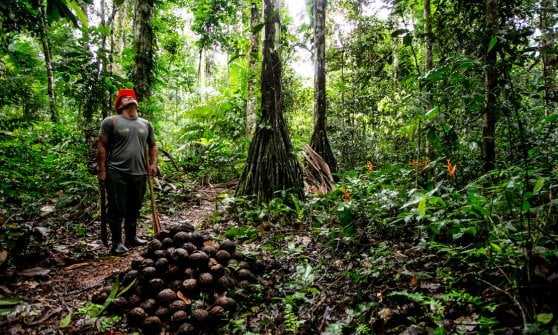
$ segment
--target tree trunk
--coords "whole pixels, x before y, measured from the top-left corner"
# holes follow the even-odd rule
[[[258,56],[260,39],[260,32],[255,30],[260,20],[260,15],[259,0],[252,0],[251,5],[250,26],[252,30],[250,38],[250,51],[248,56],[249,76],[247,84],[246,120],[246,134],[250,137],[254,134],[256,123],[256,96],[255,92],[256,76]]]
[[[484,167],[485,172],[492,170],[495,165],[496,154],[495,141],[495,134],[497,118],[496,117],[496,103],[497,97],[496,95],[498,72],[496,65],[497,54],[496,51],[497,46],[491,46],[490,41],[495,38],[498,30],[498,8],[497,0],[486,0],[486,14],[487,36],[485,63],[486,67],[485,80],[485,86],[486,94],[484,110],[483,141]]]
[[[327,108],[326,87],[325,50],[325,32],[326,0],[314,0],[314,30],[315,62],[314,91],[315,98],[314,115],[314,130],[311,139],[310,144],[313,150],[317,152],[324,160],[328,165],[333,174],[337,169],[337,164],[328,140],[326,128],[326,112]]]
[[[543,65],[544,95],[545,105],[545,115],[547,116],[554,110],[558,97],[557,87],[555,81],[555,68],[558,63],[558,58],[556,54],[555,34],[553,30],[557,22],[557,9],[554,0],[542,0],[541,3],[540,22],[541,38],[541,46],[540,46]]]
[[[98,55],[98,61],[101,64],[99,73],[101,78],[105,77],[107,72],[107,67],[108,63],[107,59],[106,34],[103,32],[101,40],[101,45],[97,53]],[[100,12],[101,18],[101,25],[103,29],[107,27],[106,18],[106,0],[101,0],[100,3],[101,8]],[[107,117],[108,113],[106,104],[101,104],[101,112],[103,118]],[[103,96],[100,101],[106,101],[108,93],[104,89],[104,85],[100,84],[103,88],[102,93],[103,91]]]
[[[425,33],[426,37],[425,42],[425,66],[426,72],[430,71],[433,67],[433,60],[432,51],[433,47],[432,36],[433,38],[432,32],[431,13],[431,9],[430,0],[424,0],[424,10],[423,10],[425,25]]]
[[[56,100],[54,88],[54,78],[52,64],[52,56],[50,47],[50,43],[48,37],[48,25],[46,13],[46,3],[40,2],[39,6],[40,22],[40,37],[42,45],[47,77],[47,91],[48,97],[49,111],[50,117],[52,122],[58,122],[58,117],[56,107]]]
[[[281,64],[279,54],[279,36],[280,32],[279,7],[279,0],[264,0],[265,30],[265,38],[263,48],[263,58],[261,84],[262,104],[261,108],[262,114],[261,119],[249,149],[247,161],[236,192],[239,195],[253,195],[259,201],[272,199],[276,192],[288,190],[301,197],[303,196],[303,182],[301,168],[294,154],[287,127],[282,111]]]
[[[399,37],[395,37],[393,40],[393,49],[392,53],[393,57],[393,79],[394,87],[395,89],[399,89],[400,77],[400,66],[399,47],[400,45],[399,41]]]
[[[103,75],[110,80],[112,80],[114,68],[115,36],[115,24],[116,16],[118,8],[113,0],[112,5],[111,12],[108,23],[110,37],[109,35],[109,48],[105,51],[106,57],[106,73]],[[114,97],[115,92],[109,88],[105,88],[105,102],[102,111],[103,118],[113,111],[114,106],[113,103]]]
[[[425,36],[426,34],[425,43],[425,73],[429,72],[433,67],[433,63],[432,48],[433,50],[432,41],[432,34],[431,11],[430,0],[424,0],[424,4],[423,13],[425,24]],[[427,98],[427,108],[429,111],[432,107],[432,95],[431,88],[429,84],[425,85]]]
[[[136,7],[136,24],[135,47],[135,60],[134,83],[135,89],[139,100],[148,99],[151,95],[151,91],[154,78],[154,35],[152,25],[152,19],[154,8],[154,0],[137,0]]]
[[[431,9],[430,0],[424,0],[423,14],[425,23],[425,36],[426,34],[425,43],[425,74],[432,70],[433,66],[433,43],[432,41],[433,37],[432,30],[431,13]],[[432,86],[428,81],[424,87],[426,95],[426,110],[428,111],[432,109],[433,105]],[[425,153],[428,160],[430,160],[431,156],[431,146],[428,139],[428,136],[426,136],[425,141]],[[420,122],[419,124],[419,132],[420,130]],[[420,159],[420,156],[417,158]]]
[[[200,95],[202,102],[205,102],[206,82],[206,63],[205,50],[202,46],[199,51],[198,66],[198,86],[200,93]]]

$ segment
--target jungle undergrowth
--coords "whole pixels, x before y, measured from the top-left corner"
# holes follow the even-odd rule
[[[440,175],[436,184],[415,185],[413,169],[398,165],[370,171],[366,169],[352,171],[344,175],[334,191],[325,195],[311,195],[303,202],[286,194],[280,195],[269,203],[257,204],[248,199],[224,195],[211,223],[229,237],[259,246],[272,271],[267,279],[278,287],[272,288],[274,299],[258,307],[230,325],[237,325],[229,330],[261,332],[271,327],[256,315],[280,315],[273,326],[291,334],[309,334],[318,331],[326,334],[367,333],[380,332],[397,334],[411,328],[438,334],[457,332],[490,332],[511,329],[541,334],[555,332],[554,303],[547,299],[525,299],[526,292],[534,293],[535,288],[520,289],[525,264],[524,257],[525,230],[517,208],[537,223],[538,231],[535,235],[536,262],[540,265],[537,282],[555,296],[552,281],[557,270],[551,265],[557,257],[551,251],[557,242],[552,234],[543,234],[550,229],[554,213],[547,192],[557,181],[534,176],[529,185],[522,184],[521,171],[511,167],[462,186],[436,170],[429,172]],[[527,202],[518,207],[516,203],[525,187],[530,190],[526,196]]]

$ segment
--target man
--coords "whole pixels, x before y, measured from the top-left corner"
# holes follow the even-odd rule
[[[118,255],[126,253],[129,248],[144,244],[146,241],[137,237],[136,232],[139,213],[145,193],[147,173],[152,176],[157,173],[157,149],[151,124],[145,119],[138,117],[138,105],[134,89],[120,89],[117,94],[115,102],[116,115],[105,118],[102,122],[97,149],[98,179],[106,184],[108,203],[107,217],[112,237],[112,244],[111,253]],[[124,220],[125,240],[125,246],[122,242],[122,220]]]

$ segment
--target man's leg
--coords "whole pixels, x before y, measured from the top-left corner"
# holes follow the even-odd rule
[[[146,243],[146,241],[137,237],[137,223],[140,211],[143,201],[146,189],[146,176],[129,176],[128,193],[128,197],[129,201],[127,210],[125,216],[126,247],[132,247],[142,245]]]
[[[112,245],[111,252],[114,254],[123,254],[129,250],[122,244],[122,220],[125,215],[127,186],[121,173],[109,170],[107,173],[107,185],[108,207],[107,218],[108,220],[112,238]]]

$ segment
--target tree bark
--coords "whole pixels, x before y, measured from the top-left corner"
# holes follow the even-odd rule
[[[334,156],[327,136],[326,125],[327,98],[326,95],[326,79],[325,56],[325,34],[326,0],[314,0],[314,35],[315,57],[314,96],[315,94],[314,119],[314,130],[311,138],[310,145],[324,160],[328,165],[333,174],[337,169],[337,163]]]
[[[423,14],[425,23],[425,36],[426,34],[425,43],[425,74],[432,70],[433,66],[433,36],[432,32],[431,11],[431,7],[430,0],[424,0]],[[433,108],[433,102],[432,87],[431,83],[427,82],[424,87],[426,95],[426,110],[428,111]],[[425,141],[425,153],[428,160],[430,160],[432,151],[427,135]],[[420,122],[419,124],[419,132],[420,130]],[[418,158],[420,159],[420,155]]]
[[[280,32],[279,7],[279,0],[264,0],[265,34],[263,49],[263,58],[261,84],[262,100],[262,116],[249,149],[247,161],[237,189],[237,195],[254,195],[258,201],[270,200],[278,191],[291,191],[299,197],[303,197],[303,182],[301,168],[294,154],[286,123],[283,117],[282,108],[281,63],[279,53],[279,36]]]
[[[252,0],[251,5],[250,26],[252,31],[250,38],[250,51],[248,57],[249,76],[247,84],[246,118],[246,133],[250,138],[254,133],[256,125],[256,121],[257,117],[256,112],[256,96],[255,92],[256,76],[258,56],[260,39],[260,32],[255,30],[260,20],[260,13],[259,0]]]
[[[46,4],[43,0],[39,3],[40,25],[40,37],[42,45],[46,71],[47,77],[47,91],[48,97],[49,111],[50,117],[52,122],[56,123],[58,120],[58,116],[56,108],[56,98],[54,88],[55,84],[54,81],[54,77],[52,65],[52,57],[48,35],[48,25],[46,13]]]
[[[112,80],[114,64],[115,38],[114,40],[115,30],[115,21],[118,8],[113,0],[112,3],[112,9],[111,16],[109,21],[110,31],[110,48],[108,52],[107,63],[107,75],[109,78],[109,80]],[[107,93],[106,100],[106,107],[102,110],[106,112],[103,112],[103,117],[106,117],[105,114],[106,113],[108,114],[113,108],[113,96],[115,92],[109,89]]]
[[[206,66],[206,53],[204,47],[201,47],[199,51],[198,64],[198,85],[200,92],[200,96],[203,103],[206,99],[206,95],[205,97],[206,88],[206,73],[207,75]]]
[[[558,96],[557,87],[555,81],[555,69],[558,62],[558,58],[556,55],[556,48],[554,28],[557,22],[557,15],[558,10],[555,4],[555,0],[542,0],[541,3],[540,22],[541,38],[541,43],[540,47],[543,65],[544,94],[545,106],[545,115],[547,116],[553,111],[558,100]]]
[[[486,29],[487,27],[485,65],[485,86],[486,94],[484,110],[483,139],[484,169],[486,173],[495,167],[496,151],[495,134],[497,118],[496,113],[496,103],[497,98],[496,94],[498,74],[496,63],[497,55],[496,50],[496,46],[490,46],[490,41],[495,38],[498,30],[498,5],[497,0],[486,0]]]
[[[154,0],[137,0],[136,9],[135,59],[134,84],[139,100],[148,99],[151,95],[152,86],[154,79],[154,35],[152,25],[152,19],[154,8]]]
[[[395,37],[393,40],[393,49],[392,53],[393,57],[393,64],[392,62],[393,68],[393,81],[395,89],[399,89],[400,79],[400,63],[399,50],[400,46],[399,37]]]
[[[425,42],[425,66],[426,72],[430,71],[433,67],[433,58],[432,54],[433,44],[432,40],[433,36],[432,33],[431,10],[430,0],[424,0],[424,10],[423,10],[425,25],[425,33],[426,37]]]

